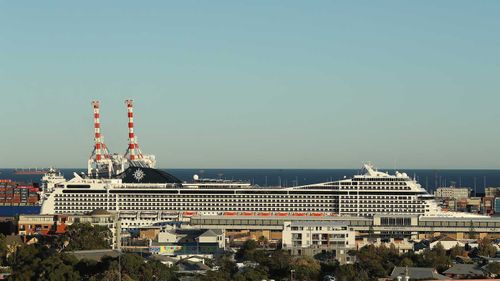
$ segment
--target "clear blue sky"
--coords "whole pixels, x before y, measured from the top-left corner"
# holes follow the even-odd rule
[[[500,168],[500,1],[176,1],[0,1],[0,66],[1,124],[0,167],[54,166],[59,167],[85,167],[92,145],[91,99],[100,99],[102,104],[102,128],[106,142],[113,152],[124,152],[127,140],[125,98],[130,97],[136,100],[136,129],[143,152],[156,154],[161,167],[290,168],[351,168],[369,160],[382,167],[431,168]]]

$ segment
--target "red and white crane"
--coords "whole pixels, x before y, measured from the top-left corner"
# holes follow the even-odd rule
[[[105,172],[111,174],[113,167],[110,154],[107,147],[104,142],[101,132],[100,117],[100,102],[96,100],[92,101],[94,124],[94,147],[91,155],[88,161],[88,175],[99,174]]]
[[[128,160],[130,165],[135,166],[147,167],[154,168],[156,163],[154,155],[143,155],[139,147],[138,143],[137,138],[134,131],[134,122],[133,103],[133,99],[126,99],[125,102],[127,108],[128,120],[128,147],[126,152],[124,156]]]

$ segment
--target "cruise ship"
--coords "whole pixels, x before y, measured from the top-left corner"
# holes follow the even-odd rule
[[[432,216],[444,214],[436,203],[433,197],[415,180],[404,173],[396,172],[394,175],[379,171],[370,164],[364,164],[363,172],[350,178],[335,181],[292,187],[259,187],[246,182],[238,182],[222,180],[207,180],[195,178],[194,182],[183,182],[174,176],[164,171],[152,168],[130,166],[123,172],[111,178],[98,178],[82,174],[75,174],[71,180],[56,183],[46,196],[41,209],[42,214],[81,214],[90,212],[98,208],[119,213],[122,219],[140,221],[140,225],[152,224],[175,217],[187,217],[197,215],[300,216],[353,216],[372,217],[379,214],[414,215]]]

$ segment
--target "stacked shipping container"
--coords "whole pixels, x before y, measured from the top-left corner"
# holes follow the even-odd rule
[[[36,205],[39,200],[39,188],[32,184],[23,184],[11,181],[12,180],[0,180],[0,206],[21,206]]]

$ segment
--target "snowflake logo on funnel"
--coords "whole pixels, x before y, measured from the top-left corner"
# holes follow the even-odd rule
[[[134,178],[138,181],[140,181],[144,178],[145,174],[141,169],[137,169],[133,174]]]

